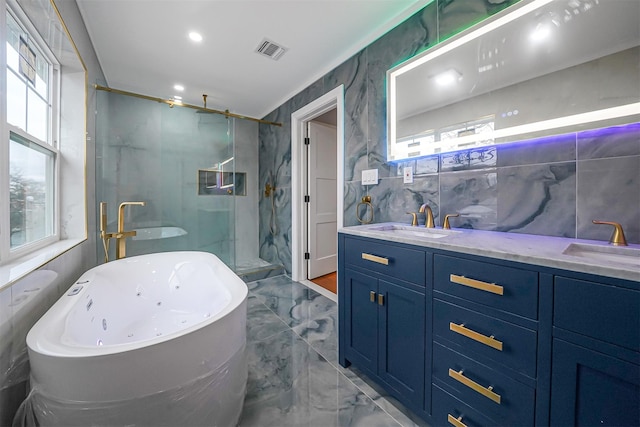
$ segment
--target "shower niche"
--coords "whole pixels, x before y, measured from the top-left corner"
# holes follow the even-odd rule
[[[232,195],[241,196],[246,196],[246,173],[242,172],[227,172],[213,168],[211,169],[198,169],[198,195],[215,195],[228,196]]]

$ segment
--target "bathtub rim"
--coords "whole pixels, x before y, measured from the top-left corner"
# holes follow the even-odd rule
[[[26,338],[27,350],[51,357],[77,358],[98,357],[131,351],[144,347],[150,347],[194,332],[230,315],[248,299],[248,288],[245,282],[241,279],[215,255],[207,252],[197,251],[174,251],[148,254],[129,257],[96,266],[83,273],[56,301],[40,318],[29,331]],[[78,344],[71,345],[60,342],[66,323],[66,317],[55,316],[60,312],[67,313],[76,304],[77,300],[89,290],[91,286],[84,286],[80,292],[73,296],[68,296],[67,293],[95,269],[105,268],[112,263],[124,263],[143,260],[145,258],[163,258],[171,255],[180,257],[176,263],[188,259],[208,259],[222,266],[219,279],[231,294],[231,302],[216,314],[198,323],[168,334],[148,339],[125,343],[99,346],[90,346]],[[56,322],[53,328],[51,322]]]

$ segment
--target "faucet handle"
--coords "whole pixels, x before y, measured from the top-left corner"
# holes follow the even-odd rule
[[[449,218],[453,217],[457,217],[461,214],[457,213],[455,214],[451,214],[445,215],[445,218],[443,224],[443,229],[451,229]]]
[[[412,215],[411,227],[412,226],[418,226],[418,224],[417,213],[413,212],[407,212],[407,214]]]
[[[592,224],[599,224],[610,225],[614,226],[614,230],[609,242],[610,244],[618,246],[628,246],[621,224],[616,222],[608,221],[592,220]]]

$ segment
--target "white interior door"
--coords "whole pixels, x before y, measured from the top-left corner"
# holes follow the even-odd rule
[[[308,280],[336,271],[337,267],[337,188],[336,127],[318,122],[309,122],[308,134],[310,139],[308,165],[309,178],[308,231],[308,251],[310,255],[308,267]]]

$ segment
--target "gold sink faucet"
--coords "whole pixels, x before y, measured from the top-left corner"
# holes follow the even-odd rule
[[[412,219],[411,226],[418,226],[418,224],[417,213],[413,212],[407,212],[407,214],[412,215]]]
[[[615,222],[607,221],[593,220],[592,223],[595,224],[601,224],[610,225],[614,226],[614,230],[609,242],[610,244],[618,246],[628,246],[621,224]]]
[[[457,214],[451,214],[445,215],[445,217],[443,225],[443,229],[451,229],[449,218],[456,217],[460,216],[459,215],[459,213],[455,213]]]
[[[118,228],[117,232],[115,236],[116,240],[116,259],[120,259],[126,257],[126,238],[136,236],[136,231],[124,231],[124,210],[127,205],[132,205],[145,206],[145,202],[139,201],[133,202],[123,202],[119,205],[118,216]]]
[[[424,213],[426,214],[425,223],[425,227],[428,228],[434,228],[435,226],[434,219],[432,211],[432,209],[425,203],[426,204],[421,205],[419,211],[419,213]]]

